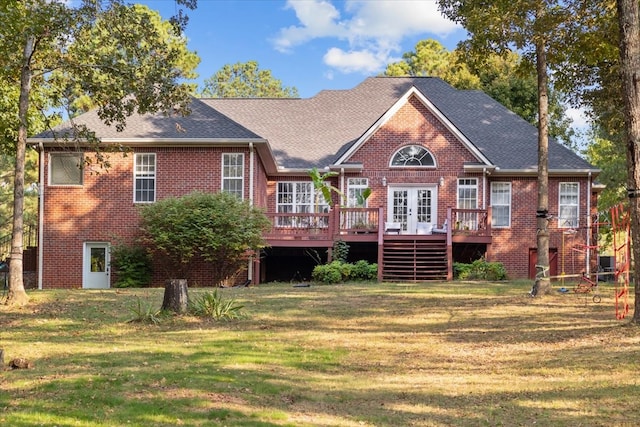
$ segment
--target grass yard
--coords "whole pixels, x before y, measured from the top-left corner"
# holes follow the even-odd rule
[[[140,289],[97,291],[32,291],[32,303],[22,310],[0,306],[0,348],[5,349],[5,363],[18,356],[32,360],[34,368],[0,372],[0,425],[15,426],[423,426],[595,426],[640,425],[640,328],[615,319],[613,289],[602,289],[602,303],[560,292],[540,299],[527,298],[530,283],[355,284],[298,288],[285,283],[222,290],[225,296],[243,303],[246,318],[225,322],[189,317],[167,317],[159,325],[127,322],[139,298],[160,308],[163,289]],[[206,290],[189,289],[191,297]]]

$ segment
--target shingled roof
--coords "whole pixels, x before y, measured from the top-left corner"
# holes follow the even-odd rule
[[[332,165],[414,86],[489,162],[489,166],[511,171],[534,170],[537,166],[537,129],[482,92],[457,90],[438,78],[424,77],[371,77],[351,90],[325,90],[310,98],[250,99],[192,99],[192,115],[185,117],[169,117],[158,115],[139,115],[129,118],[124,132],[117,132],[115,127],[103,125],[94,110],[75,119],[89,126],[100,138],[123,141],[139,139],[165,141],[195,140],[199,139],[215,141],[252,140],[268,141],[277,164],[282,169],[305,169]],[[594,167],[566,147],[552,139],[549,143],[549,169],[561,171],[598,171]],[[51,133],[38,135],[34,140],[51,138]],[[65,131],[64,124],[55,131]]]

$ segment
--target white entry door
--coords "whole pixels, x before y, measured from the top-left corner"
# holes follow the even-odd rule
[[[84,247],[83,268],[83,288],[92,289],[105,289],[110,287],[110,274],[109,243],[97,242],[95,243],[85,243]]]
[[[437,186],[433,185],[426,185],[417,187],[390,187],[388,197],[389,197],[387,221],[394,222],[402,224],[401,233],[406,234],[418,234],[418,229],[425,227],[431,228],[436,226],[437,217]]]

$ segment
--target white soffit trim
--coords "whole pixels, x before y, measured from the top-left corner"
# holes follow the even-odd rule
[[[418,90],[413,85],[404,95],[371,126],[334,164],[339,165],[347,160],[376,132],[394,116],[408,101],[411,96],[415,95],[440,122],[461,142],[479,161],[484,163],[488,166],[494,166],[462,133],[454,126],[452,122],[437,109],[434,104],[430,101]]]

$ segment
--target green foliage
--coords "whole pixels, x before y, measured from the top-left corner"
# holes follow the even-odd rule
[[[83,107],[97,106],[97,114],[104,123],[123,129],[127,118],[136,113],[185,111],[194,87],[188,80],[196,77],[195,71],[199,58],[187,49],[187,40],[179,33],[185,23],[181,8],[173,22],[163,21],[159,14],[142,5],[130,5],[118,0],[104,1],[86,0],[79,2],[31,0],[26,2],[0,1],[0,74],[0,150],[15,157],[14,190],[14,231],[12,237],[12,253],[21,253],[23,248],[21,224],[24,214],[25,172],[27,136],[53,124],[64,115],[73,115]],[[93,150],[98,166],[109,165],[102,152],[117,149],[117,144],[108,145],[115,148],[105,150],[99,139],[85,126],[76,127],[71,121],[69,133],[53,136],[65,146]],[[17,280],[11,280],[8,304],[23,304],[28,301],[21,274],[16,274]],[[11,266],[12,275],[20,271],[22,260],[18,256]],[[194,8],[196,0],[176,0],[176,4]]]
[[[358,279],[367,280],[376,280],[378,272],[378,265],[375,263],[370,263],[364,260],[358,260],[354,265],[352,272],[353,277]]]
[[[403,60],[388,65],[384,75],[391,76],[428,76],[439,77],[459,90],[479,89],[533,125],[537,125],[538,118],[537,85],[536,76],[529,64],[516,53],[508,50],[501,54],[489,53],[478,59],[462,45],[450,52],[438,41],[431,39],[418,41],[414,50],[403,54]],[[569,120],[559,92],[552,88],[549,102],[550,134],[569,144],[574,132],[569,128]]]
[[[111,247],[111,264],[114,271],[117,275],[116,287],[144,287],[150,284],[152,276],[152,260],[146,248],[139,245],[133,245],[119,244]]]
[[[315,208],[317,213],[321,195],[324,201],[328,206],[332,206],[332,192],[334,192],[343,199],[344,197],[343,193],[339,189],[328,182],[328,179],[339,175],[338,172],[332,171],[322,173],[315,167],[308,172],[309,176],[312,180],[315,191]]]
[[[332,253],[333,260],[345,262],[347,261],[349,252],[349,244],[342,240],[338,240],[334,242]]]
[[[340,267],[342,263],[338,261],[335,261],[329,264],[317,265],[313,270],[312,275],[312,279],[315,281],[327,284],[332,284],[341,283],[343,279],[342,273]]]
[[[453,269],[455,278],[461,280],[485,280],[494,281],[505,280],[507,279],[506,270],[501,262],[488,262],[483,258],[471,262],[471,264],[461,263],[454,263]]]
[[[194,262],[203,261],[211,264],[214,283],[219,283],[245,267],[251,252],[263,248],[266,244],[262,235],[272,224],[260,209],[250,206],[248,202],[226,193],[207,193],[195,192],[178,198],[166,198],[140,208],[141,228],[145,234],[144,239],[155,255],[165,258],[171,271],[186,274]]]
[[[377,263],[370,264],[364,260],[359,260],[354,264],[341,261],[334,261],[328,264],[320,265],[316,266],[312,273],[313,280],[321,283],[330,284],[340,283],[351,280],[363,280],[365,281],[377,279]]]
[[[237,303],[235,299],[225,299],[222,294],[217,289],[212,292],[206,292],[196,298],[190,302],[190,312],[197,316],[211,318],[215,320],[233,320],[241,317],[245,314],[241,310],[245,307]]]
[[[287,98],[298,97],[298,90],[294,87],[283,87],[281,81],[273,77],[270,70],[260,70],[257,61],[250,61],[243,63],[238,62],[232,65],[226,64],[210,78],[205,80],[203,89],[200,94],[202,97],[225,98]]]
[[[370,187],[366,187],[368,188],[363,189],[361,193],[356,193],[356,199],[357,207],[366,207],[366,203],[368,198],[369,198],[372,193],[372,189]]]
[[[129,323],[133,322],[142,323],[151,323],[155,325],[159,324],[161,320],[160,315],[161,311],[153,308],[153,304],[149,302],[143,302],[140,297],[138,297],[135,305],[129,307],[129,309],[133,314],[135,316],[127,321]]]

